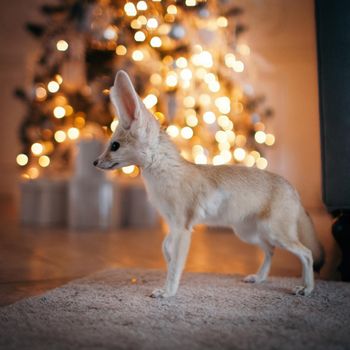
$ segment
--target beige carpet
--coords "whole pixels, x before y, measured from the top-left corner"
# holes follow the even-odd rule
[[[153,270],[116,270],[107,271],[73,282],[49,292],[45,295],[24,300],[0,309],[0,349],[192,349],[350,349],[350,284],[335,282],[318,281],[314,295],[310,298],[290,295],[290,289],[300,281],[295,279],[285,278],[272,278],[266,283],[259,285],[250,285],[240,282],[241,277],[235,276],[204,274],[185,274],[178,295],[174,298],[162,300],[151,299],[148,296],[153,289],[160,286],[165,273]]]

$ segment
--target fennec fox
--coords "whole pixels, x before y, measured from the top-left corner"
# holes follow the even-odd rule
[[[152,115],[146,108],[134,88],[127,74],[123,71],[118,71],[114,84],[110,91],[111,100],[119,115],[120,122],[104,152],[94,161],[94,165],[102,169],[115,169],[130,165],[140,166],[150,200],[169,224],[170,232],[164,240],[162,249],[168,267],[167,276],[164,288],[153,291],[152,297],[169,297],[176,294],[190,246],[192,227],[200,223],[211,225],[230,227],[243,241],[256,244],[265,252],[265,258],[257,274],[247,276],[244,281],[254,283],[262,282],[267,278],[270,268],[274,247],[281,247],[296,255],[301,260],[303,271],[303,285],[295,287],[294,294],[309,295],[314,288],[313,265],[318,270],[323,264],[323,249],[316,237],[312,223],[301,204],[296,190],[283,178],[270,172],[236,165],[224,165],[218,166],[193,164],[182,158],[177,149]]]

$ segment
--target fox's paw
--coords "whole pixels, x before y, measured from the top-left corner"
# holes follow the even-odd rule
[[[153,298],[165,298],[173,296],[175,294],[171,294],[167,292],[163,289],[156,289],[151,293],[150,297]]]
[[[296,286],[293,290],[293,294],[303,296],[309,296],[311,293],[313,289],[311,288],[309,288],[305,286]]]
[[[258,283],[262,282],[262,280],[259,276],[255,274],[252,274],[247,276],[242,280],[246,283]]]

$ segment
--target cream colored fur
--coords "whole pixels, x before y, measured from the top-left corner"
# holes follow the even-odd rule
[[[114,85],[111,89],[111,99],[120,117],[120,123],[103,154],[96,160],[96,165],[103,169],[113,169],[133,164],[140,166],[150,199],[168,223],[170,231],[163,243],[163,251],[168,267],[168,272],[164,288],[156,290],[152,293],[152,297],[168,297],[176,294],[190,245],[192,230],[195,225],[201,223],[210,225],[230,227],[243,241],[259,245],[265,253],[265,258],[257,274],[245,277],[246,282],[262,282],[267,278],[270,268],[274,247],[281,247],[296,255],[301,261],[303,269],[303,285],[296,287],[295,294],[309,295],[314,287],[312,250],[315,259],[321,259],[322,248],[316,238],[311,222],[307,218],[296,190],[283,178],[270,172],[236,165],[230,166],[195,165],[182,158],[176,148],[151,114],[145,107],[136,93],[126,72],[118,71]],[[298,238],[301,231],[304,235],[303,242],[310,243],[308,247],[304,246]],[[117,151],[111,151],[112,142],[118,142],[120,146]],[[305,240],[305,234],[311,236]]]

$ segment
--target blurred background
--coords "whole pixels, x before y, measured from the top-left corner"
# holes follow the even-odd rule
[[[1,3],[1,100],[2,112],[0,133],[2,142],[0,162],[1,241],[0,302],[6,304],[27,295],[35,294],[100,269],[116,266],[134,266],[165,268],[159,249],[167,228],[148,202],[137,167],[127,167],[119,171],[107,174],[95,170],[91,164],[118,123],[118,117],[109,102],[109,88],[118,69],[128,70],[143,101],[177,144],[184,157],[197,163],[224,164],[241,164],[269,170],[284,176],[298,189],[304,205],[314,219],[318,234],[325,246],[328,257],[320,278],[337,279],[338,252],[330,233],[332,222],[322,203],[315,15],[314,0],[283,1],[277,0],[213,1],[70,1],[14,0]],[[201,228],[196,231],[186,270],[209,272],[246,274],[256,270],[262,258],[262,252],[239,241],[229,231]],[[271,274],[290,276],[300,275],[300,263],[286,252],[277,251]]]

